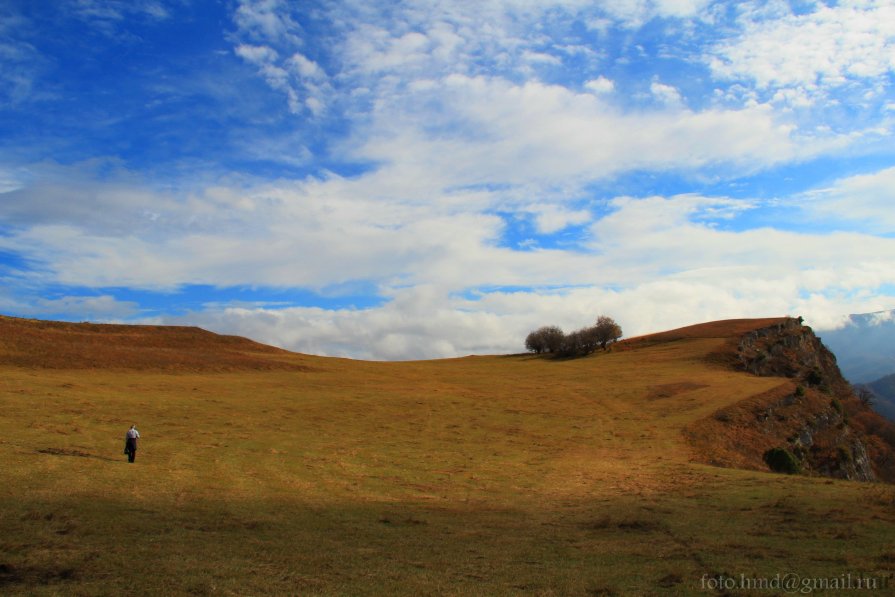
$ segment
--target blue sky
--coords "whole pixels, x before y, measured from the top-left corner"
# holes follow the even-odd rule
[[[457,0],[290,2],[283,0],[60,0],[49,2],[10,0],[0,9],[0,313],[52,319],[200,325],[305,352],[376,359],[407,359],[518,351],[528,330],[551,323],[570,331],[609,313],[629,336],[719,318],[802,315],[819,330],[837,326],[847,314],[895,308],[895,92],[895,1],[714,2],[710,0]]]

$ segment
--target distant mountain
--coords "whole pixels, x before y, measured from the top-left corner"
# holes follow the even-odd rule
[[[873,403],[873,407],[877,412],[891,420],[895,421],[895,374],[892,374],[866,385],[873,391],[876,396]]]
[[[850,315],[847,324],[841,328],[833,330],[815,330],[825,345],[836,355],[839,366],[844,376],[853,384],[868,384],[895,373],[895,310],[864,314]]]

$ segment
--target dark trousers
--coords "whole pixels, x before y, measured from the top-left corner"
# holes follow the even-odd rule
[[[128,456],[128,462],[133,463],[135,459],[135,456],[137,448],[137,443],[135,438],[128,438],[126,441],[125,451]]]

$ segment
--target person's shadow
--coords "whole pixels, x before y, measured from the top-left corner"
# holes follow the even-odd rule
[[[81,450],[64,448],[45,448],[36,450],[37,453],[59,456],[64,456],[88,458],[100,459],[101,460],[117,462],[118,459],[92,454]]]

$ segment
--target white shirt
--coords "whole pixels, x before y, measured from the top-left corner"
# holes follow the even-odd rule
[[[134,428],[132,428],[128,430],[126,434],[126,438],[131,439],[139,438],[140,436],[139,432]]]

